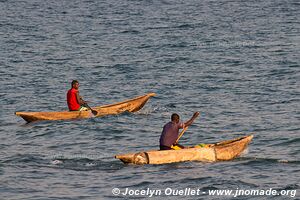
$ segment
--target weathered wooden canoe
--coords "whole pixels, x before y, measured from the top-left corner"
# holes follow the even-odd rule
[[[191,161],[204,161],[209,162],[220,161],[224,161],[233,159],[241,154],[246,148],[252,139],[254,135],[251,135],[229,140],[213,144],[207,144],[203,147],[198,146],[192,147],[187,148],[179,150],[155,150],[143,152],[124,154],[120,155],[116,155],[115,158],[120,159],[123,163],[144,164],[162,164],[178,162]]]
[[[121,102],[113,104],[96,107],[91,108],[97,111],[97,115],[93,117],[95,117],[99,117],[107,115],[112,115],[121,113],[126,111],[131,112],[135,112],[141,109],[146,103],[150,97],[155,96],[155,93],[151,93]],[[15,114],[18,116],[22,117],[25,121],[30,122],[40,120],[65,120],[74,119],[89,118],[94,116],[91,112],[92,111],[62,111],[58,112],[16,112]]]

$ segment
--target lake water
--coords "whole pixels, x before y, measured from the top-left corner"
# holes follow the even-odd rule
[[[300,173],[300,28],[299,0],[277,1],[266,1],[164,0],[126,0],[106,1],[88,0],[82,1],[0,0],[0,93],[1,99],[0,132],[0,199],[44,200],[57,199],[148,199],[150,195],[114,195],[118,188],[122,194],[128,189],[135,191],[148,190],[164,191],[162,195],[156,194],[150,199],[299,199]],[[183,145],[216,142],[254,133],[254,138],[246,152],[239,158],[232,161],[211,163],[191,162],[161,165],[148,165],[142,166],[126,165],[114,158],[116,154],[141,151],[156,148],[163,125],[168,122],[173,111],[179,113],[183,121],[188,120],[196,110],[202,113],[180,140]],[[67,109],[65,97],[73,79],[78,79],[81,85],[80,92],[85,99],[91,101],[90,106],[96,106],[120,101],[151,92],[157,93],[140,112],[84,120],[52,121],[25,124],[24,120],[14,115],[14,111],[58,111]],[[215,196],[207,194],[212,190],[238,190],[272,190],[290,192],[279,195],[242,195],[235,198],[231,195]],[[165,194],[169,187],[173,190],[198,189],[203,193],[196,195]]]

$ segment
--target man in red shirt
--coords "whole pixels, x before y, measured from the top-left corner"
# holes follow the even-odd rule
[[[79,82],[77,80],[73,80],[71,84],[72,88],[67,92],[67,103],[70,111],[83,111],[88,110],[87,104],[82,98],[79,94]]]

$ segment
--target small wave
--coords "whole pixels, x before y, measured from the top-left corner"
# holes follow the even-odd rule
[[[154,109],[149,108],[145,108],[133,114],[144,115],[148,115],[152,113]]]
[[[5,159],[2,159],[1,164],[6,165],[18,166],[23,168],[28,166],[41,167],[48,167],[53,168],[51,167],[60,168],[74,170],[78,171],[101,170],[107,171],[112,170],[117,170],[125,166],[121,163],[110,159],[106,160],[106,158],[102,159],[77,158],[55,157],[47,157],[40,155],[21,154],[17,154],[17,155],[9,157]]]
[[[63,162],[59,160],[54,160],[50,162],[52,163],[50,164],[56,165],[64,163]]]
[[[117,162],[113,161],[99,160],[93,160],[85,158],[80,158],[82,159],[60,159],[50,160],[49,162],[50,166],[59,168],[72,170],[79,171],[86,171],[97,170],[104,171],[117,170],[123,167],[122,163]]]
[[[22,154],[16,154],[16,155],[9,157],[2,161],[2,163],[9,164],[27,164],[34,163],[38,164],[45,163],[43,158],[38,155]]]
[[[143,188],[151,185],[156,182],[146,181],[141,181],[141,182],[131,185],[128,187],[135,188]]]
[[[134,34],[138,34],[142,32],[135,30],[126,30],[121,32],[121,33],[125,33],[128,34],[126,33]]]
[[[272,145],[273,146],[285,146],[293,144],[299,144],[300,140],[300,138],[294,138],[296,139],[291,139],[287,141],[282,142]]]
[[[252,164],[270,164],[279,163],[288,164],[286,163],[291,164],[300,164],[300,160],[295,160],[279,159],[265,158],[249,157],[241,157],[235,160],[238,161],[246,161],[246,163],[247,165]]]
[[[240,188],[244,187],[255,188],[259,187],[259,185],[252,183],[244,181],[239,180],[223,179],[224,178],[214,179],[212,178],[209,183],[202,184],[202,186],[201,190],[204,191],[212,190],[223,189],[224,185],[229,188]]]
[[[300,187],[300,185],[298,184],[290,184],[286,186],[282,189],[286,190],[290,190],[299,189]]]
[[[180,25],[172,27],[175,28],[182,29],[195,28],[195,24],[182,24]]]

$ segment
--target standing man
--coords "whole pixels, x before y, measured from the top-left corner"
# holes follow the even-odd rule
[[[88,110],[87,104],[82,98],[79,94],[79,82],[77,80],[73,80],[71,84],[71,88],[67,93],[67,101],[68,107],[70,111],[84,111]]]
[[[179,128],[180,129],[190,126],[199,115],[199,112],[195,112],[191,119],[184,123],[182,122],[180,122],[180,118],[178,114],[175,113],[171,115],[171,121],[164,125],[162,133],[160,137],[160,150],[172,150],[174,149],[173,146],[178,146],[176,147],[184,148],[182,145],[176,144],[175,143],[178,137],[179,132]]]

